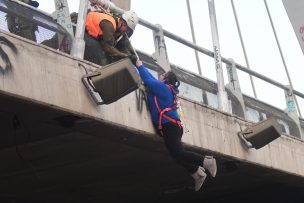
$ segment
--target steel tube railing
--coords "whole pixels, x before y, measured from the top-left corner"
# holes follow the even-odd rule
[[[164,29],[163,28],[163,32],[165,36],[182,44],[186,46],[194,49],[204,54],[214,58],[214,52],[199,46],[172,33]],[[286,86],[267,77],[254,71],[243,66],[237,63],[235,63],[237,69],[238,69],[249,74],[267,82],[284,90],[290,90]],[[152,24],[146,20],[140,19],[138,23],[152,30],[157,30],[159,29],[156,25]],[[292,90],[294,94],[304,99],[304,94],[298,91],[294,90]],[[223,57],[222,56],[222,61],[223,63],[231,65],[231,63],[227,58]]]

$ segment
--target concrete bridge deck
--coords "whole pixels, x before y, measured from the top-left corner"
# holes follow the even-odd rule
[[[110,105],[95,106],[80,79],[85,73],[85,69],[92,70],[99,67],[91,63],[76,59],[68,55],[1,31],[1,35],[13,43],[19,51],[15,54],[8,46],[1,45],[1,49],[8,54],[12,66],[11,70],[0,74],[0,120],[1,126],[0,159],[2,163],[0,169],[0,202],[98,202],[102,201],[111,202],[142,201],[149,202],[195,202],[199,201],[212,202],[267,202],[271,201],[284,202],[303,202],[304,174],[304,142],[298,138],[285,134],[270,144],[258,150],[253,149],[247,150],[243,148],[237,136],[240,126],[250,125],[250,122],[236,115],[224,113],[204,104],[185,98],[181,98],[187,127],[190,131],[184,135],[183,140],[186,146],[202,153],[212,154],[218,159],[219,165],[218,177],[214,179],[208,178],[201,193],[193,193],[192,179],[183,169],[171,160],[164,147],[162,141],[154,132],[145,103],[139,108],[141,101],[135,91]],[[153,64],[148,56],[141,55],[148,67],[157,70],[157,64]]]

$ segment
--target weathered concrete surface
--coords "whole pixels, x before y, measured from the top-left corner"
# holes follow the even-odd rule
[[[216,152],[237,158],[247,162],[249,162],[296,174],[303,176],[304,175],[303,164],[303,146],[304,142],[300,140],[283,135],[268,145],[258,150],[254,149],[246,150],[241,145],[237,133],[240,129],[240,124],[244,130],[244,125],[248,125],[249,123],[237,117],[193,103],[184,101],[183,106],[185,113],[187,127],[190,129],[190,133],[184,136],[184,141],[189,144],[201,147]]]
[[[141,101],[136,98],[135,92],[128,95],[116,102],[110,105],[96,106],[93,102],[81,81],[81,77],[85,74],[85,69],[92,70],[98,67],[93,64],[73,58],[67,55],[14,36],[6,33],[0,33],[16,45],[19,53],[15,54],[7,47],[1,44],[1,47],[8,55],[13,67],[11,71],[4,73],[0,75],[0,90],[1,94],[6,94],[21,98],[53,108],[67,111],[79,116],[84,117],[93,118],[108,125],[119,126],[135,132],[140,132],[153,139],[159,139],[155,134],[153,127],[151,123],[149,114],[145,106],[140,112],[137,107],[137,103]],[[247,122],[235,116],[223,113],[209,107],[197,104],[184,99],[180,99],[182,104],[185,116],[185,123],[190,132],[185,134],[183,142],[208,151],[237,159],[258,165],[275,169],[300,176],[304,177],[304,142],[300,140],[288,137],[284,135],[270,144],[261,149],[257,150],[253,149],[248,151],[243,148],[236,134],[240,129],[239,123],[244,128]]]

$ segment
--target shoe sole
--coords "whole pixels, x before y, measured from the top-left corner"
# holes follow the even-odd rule
[[[201,176],[202,178],[202,183],[201,183],[199,188],[195,188],[195,191],[199,191],[201,189],[204,182],[207,176],[208,175],[204,172],[203,171],[203,176]]]
[[[217,166],[216,161],[217,160],[213,159],[213,164],[215,165],[215,169],[214,169],[212,174],[211,170],[209,171],[212,177],[214,178],[216,176],[217,172]]]
[[[216,176],[217,172],[217,167],[216,160],[214,158],[210,158],[212,162],[210,165],[211,167],[206,168],[210,174],[213,178]],[[211,170],[212,167],[213,170]]]

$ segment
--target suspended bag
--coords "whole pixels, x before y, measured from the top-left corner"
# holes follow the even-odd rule
[[[282,130],[282,129],[279,123],[273,118],[267,118],[269,119],[253,124],[253,125],[248,127],[243,131],[239,132],[238,134],[243,144],[248,148],[252,148],[259,149],[263,147],[281,136]]]
[[[124,96],[137,89],[140,82],[140,78],[138,73],[129,58],[126,58],[121,60],[105,66],[90,74],[83,76],[82,80],[95,102],[99,105],[105,104],[109,104],[116,101]],[[97,92],[102,100],[96,97]]]

